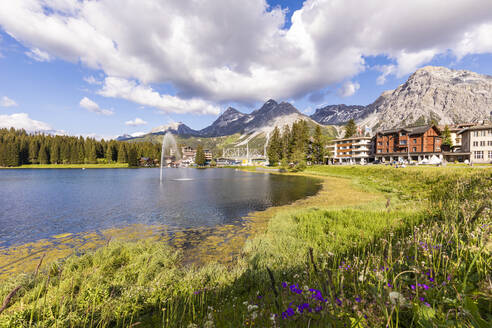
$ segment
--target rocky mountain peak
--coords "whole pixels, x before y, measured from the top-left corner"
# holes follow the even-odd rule
[[[434,120],[441,124],[454,124],[466,122],[476,122],[487,118],[492,108],[492,77],[465,70],[455,70],[444,67],[427,66],[419,69],[409,77],[407,81],[394,90],[385,91],[371,104],[357,109],[352,106],[348,106],[344,108],[340,105],[334,105],[319,109],[312,115],[313,119],[322,124],[343,124],[338,117],[346,119],[353,118],[361,125],[366,125],[374,130],[386,129],[417,124],[426,124]]]

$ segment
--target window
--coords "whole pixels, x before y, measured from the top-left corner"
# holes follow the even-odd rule
[[[407,144],[407,140],[400,140],[400,144],[402,145],[406,145]]]
[[[474,158],[477,159],[483,159],[483,151],[474,151]]]
[[[488,146],[492,146],[492,140],[489,140],[488,142]]]
[[[382,144],[381,140],[380,142],[379,140],[378,145],[381,146]]]
[[[480,141],[480,145],[481,147],[485,146],[485,141]]]
[[[402,131],[400,134],[400,136],[405,136],[406,134],[406,133]]]
[[[473,131],[473,135],[474,137],[478,137],[479,136],[478,131]]]
[[[377,152],[380,153],[383,151],[380,149],[378,149]]]
[[[436,151],[440,151],[440,146],[436,146]]]
[[[492,159],[492,151],[488,151],[488,158],[491,159]]]
[[[488,130],[488,135],[491,136],[492,136],[492,129],[490,130]]]
[[[478,141],[474,141],[473,144],[474,147],[478,147],[479,143]]]
[[[415,144],[417,143],[417,139],[415,137],[413,140],[414,145]]]
[[[412,152],[416,152],[417,150],[416,146],[415,148],[414,146],[412,149]]]

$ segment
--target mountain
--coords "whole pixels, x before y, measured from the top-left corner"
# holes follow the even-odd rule
[[[168,132],[177,135],[199,136],[201,135],[199,131],[192,129],[183,123],[181,122],[174,122],[169,124],[156,127],[151,130],[152,135],[153,134],[164,134]]]
[[[151,130],[149,134],[140,138],[148,140],[154,140],[153,136],[157,136],[169,132],[181,137],[213,138],[237,135],[237,145],[241,145],[252,141],[253,139],[264,138],[276,127],[282,128],[286,125],[290,125],[299,120],[307,120],[308,126],[312,129],[319,124],[314,121],[309,117],[300,113],[293,105],[287,102],[278,103],[271,99],[249,114],[242,113],[236,109],[230,107],[215,120],[210,126],[198,131],[190,128],[182,123],[173,123],[157,127]],[[336,130],[330,126],[323,129],[330,136],[336,136]],[[120,140],[128,140],[133,139],[123,135]]]
[[[367,106],[347,106],[341,105],[332,111],[320,109],[310,117],[322,124],[341,124],[351,118],[355,119],[358,124],[367,126],[374,129],[389,129],[402,126],[425,124],[433,120],[441,124],[454,124],[468,122],[474,122],[489,118],[492,110],[492,77],[465,70],[454,70],[443,67],[428,66],[417,70],[406,82],[394,90],[384,92],[375,102]]]
[[[240,112],[236,109],[230,107],[221,115],[209,126],[201,130],[200,129],[200,133],[207,136],[222,136],[231,135],[235,133],[239,132],[243,130],[246,124],[254,118],[252,115],[245,114]]]
[[[360,118],[365,117],[369,110],[366,106],[354,105],[350,105],[341,104],[337,105],[330,105],[317,109],[314,114],[310,116],[313,120],[321,124],[326,125],[340,125],[344,124],[352,118],[356,120]]]

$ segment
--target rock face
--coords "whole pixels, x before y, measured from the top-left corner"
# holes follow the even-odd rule
[[[209,126],[199,131],[204,135],[212,137],[230,135],[241,131],[249,120],[253,119],[253,116],[246,114],[240,112],[234,108],[230,107]]]
[[[479,121],[490,117],[492,109],[492,77],[464,70],[454,70],[443,67],[436,67],[428,66],[418,70],[403,84],[393,91],[386,91],[373,103],[362,109],[357,107],[355,112],[350,106],[340,110],[337,115],[345,120],[354,118],[359,125],[366,125],[374,130],[387,129],[403,126],[426,124],[433,120],[441,124],[452,124]],[[335,124],[326,122],[333,122],[335,116],[317,114],[319,110],[311,117],[322,124]]]
[[[340,125],[344,124],[351,119],[355,119],[356,120],[360,118],[365,117],[370,110],[366,106],[354,105],[350,105],[340,104],[338,105],[330,105],[317,109],[314,114],[310,116],[313,120],[319,123],[325,125]]]

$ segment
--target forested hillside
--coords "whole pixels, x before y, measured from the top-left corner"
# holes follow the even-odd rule
[[[160,158],[160,145],[149,142],[129,143],[112,140],[108,141],[103,140],[99,141],[92,138],[88,138],[68,136],[57,136],[41,134],[30,134],[23,130],[17,130],[13,129],[0,129],[0,166],[7,167],[13,167],[26,164],[82,164],[105,163],[127,163],[132,159],[135,161],[139,157]]]

